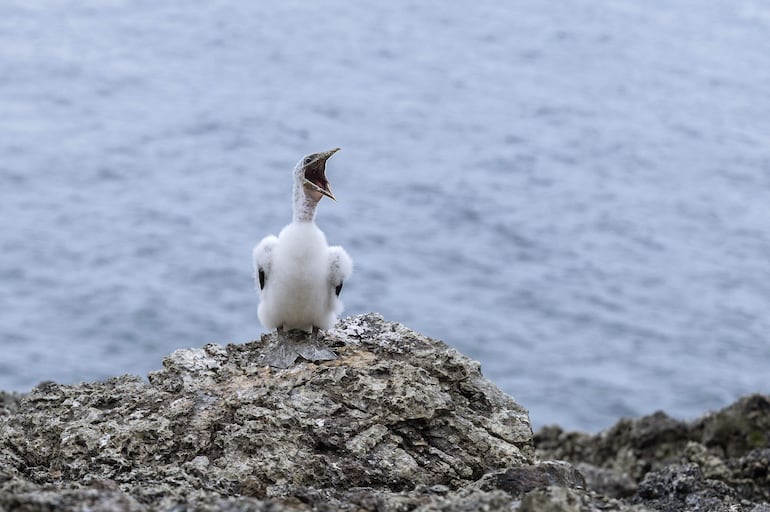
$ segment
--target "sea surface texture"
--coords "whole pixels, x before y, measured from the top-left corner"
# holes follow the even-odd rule
[[[683,419],[721,407],[748,392],[770,392],[770,4],[764,0],[596,1],[559,2],[478,0],[439,4],[415,1],[366,2],[119,0],[6,0],[0,3],[0,390],[26,390],[46,379],[69,383],[157,369],[163,356],[178,348],[256,339],[261,334],[250,262],[252,245],[290,221],[291,170],[302,155],[339,146],[327,170],[337,201],[322,200],[316,219],[331,243],[344,245],[357,265],[343,292],[348,314],[375,311],[446,342],[481,362],[485,374],[529,409],[534,426],[554,423],[595,432],[621,417],[664,410]]]

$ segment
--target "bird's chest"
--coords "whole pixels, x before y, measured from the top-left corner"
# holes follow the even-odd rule
[[[276,273],[282,286],[296,288],[305,288],[321,286],[328,280],[328,264],[326,256],[323,252],[308,250],[301,248],[296,248],[292,251],[287,251],[283,254],[279,254],[276,263]]]
[[[275,278],[273,283],[275,293],[311,296],[322,293],[327,286],[329,269],[328,250],[323,234],[311,223],[293,223],[285,228],[280,234],[273,261]]]

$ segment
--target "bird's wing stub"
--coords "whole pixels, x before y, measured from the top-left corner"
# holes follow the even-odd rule
[[[255,281],[261,291],[263,290],[268,280],[272,266],[273,255],[273,251],[279,240],[273,235],[269,235],[261,240],[253,250],[253,268]]]

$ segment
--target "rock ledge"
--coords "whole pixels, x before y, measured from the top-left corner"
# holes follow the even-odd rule
[[[348,318],[324,336],[339,356],[335,361],[301,362],[281,371],[261,365],[261,354],[277,340],[272,333],[252,343],[178,350],[163,360],[163,369],[149,374],[149,381],[131,375],[71,386],[43,383],[26,395],[0,393],[0,511],[89,510],[93,511],[202,510],[301,511],[318,510],[387,511],[634,510],[663,507],[668,510],[734,510],[734,506],[768,512],[768,398],[757,395],[733,406],[736,414],[723,411],[696,424],[685,424],[664,416],[623,421],[600,436],[564,432],[554,426],[533,436],[526,410],[482,376],[478,364],[444,344],[372,314]]]

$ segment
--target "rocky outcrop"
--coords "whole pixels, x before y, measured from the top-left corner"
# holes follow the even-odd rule
[[[479,365],[444,344],[372,314],[345,319],[323,339],[339,355],[334,361],[299,361],[285,370],[264,366],[263,357],[279,340],[272,334],[252,343],[178,350],[164,360],[162,369],[145,379],[129,376],[71,386],[43,383],[25,396],[0,392],[0,511],[89,510],[93,511],[198,510],[307,511],[557,511],[685,509],[693,504],[708,506],[702,510],[728,510],[728,506],[758,506],[767,500],[767,398],[754,396],[696,424],[681,423],[662,414],[639,420],[625,420],[601,436],[567,433],[553,427],[533,436],[526,410],[481,376]]]
[[[12,414],[18,409],[18,405],[23,395],[18,393],[11,393],[0,391],[0,416]]]
[[[261,354],[277,341],[272,334],[252,343],[178,350],[163,361],[164,369],[149,375],[149,381],[131,376],[73,386],[44,383],[18,403],[4,398],[6,413],[0,420],[0,509],[50,510],[85,503],[102,510],[171,509],[180,504],[213,509],[228,507],[272,510],[345,509],[400,510],[428,504],[440,511],[448,496],[472,504],[494,504],[510,498],[503,491],[470,490],[457,497],[454,493],[492,471],[534,464],[534,449],[527,411],[480,375],[479,365],[444,344],[374,315],[352,318],[327,333],[325,342],[335,348],[339,358],[318,363],[301,362],[280,371],[260,364]]]
[[[608,497],[623,498],[630,503],[642,504],[655,510],[678,511],[692,510],[727,511],[752,510],[770,512],[770,396],[752,395],[741,399],[729,407],[691,422],[679,421],[661,412],[637,419],[624,419],[608,430],[597,435],[564,432],[560,427],[543,428],[535,437],[539,457],[560,459],[572,462],[586,479],[587,487]]]

